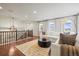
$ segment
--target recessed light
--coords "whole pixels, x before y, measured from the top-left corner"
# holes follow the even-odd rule
[[[38,13],[36,12],[38,11],[33,11],[34,14]]]
[[[0,9],[4,9],[1,7],[0,5]]]

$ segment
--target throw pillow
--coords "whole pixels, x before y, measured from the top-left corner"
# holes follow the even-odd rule
[[[77,34],[69,35],[67,35],[60,33],[60,37],[59,44],[66,44],[71,45],[75,45],[76,39]]]

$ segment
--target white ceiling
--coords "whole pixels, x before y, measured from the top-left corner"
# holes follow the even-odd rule
[[[27,21],[27,20],[34,21],[40,21],[48,19],[52,19],[53,18],[67,16],[72,15],[78,13],[79,13],[79,4],[75,3],[68,3],[70,4],[66,3],[61,4],[63,3],[15,3],[17,4],[13,3],[9,3],[5,4],[7,3],[1,4],[0,2],[0,6],[4,7],[2,8],[4,9],[0,10],[0,19],[10,19],[11,17],[15,17],[16,20]],[[36,15],[35,13],[34,15],[33,11],[37,11]],[[28,17],[25,17],[26,16]]]

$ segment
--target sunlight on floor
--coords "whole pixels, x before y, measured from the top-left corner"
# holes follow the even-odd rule
[[[12,56],[14,54],[15,50],[13,46],[12,46],[9,51],[9,56]]]

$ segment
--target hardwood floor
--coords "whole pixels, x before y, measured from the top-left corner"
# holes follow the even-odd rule
[[[32,40],[36,39],[36,37],[31,37],[33,38],[23,39],[22,40],[15,42],[4,45],[0,45],[0,56],[23,56],[25,55],[16,48],[14,47],[17,45],[24,44],[22,43],[28,42]]]

